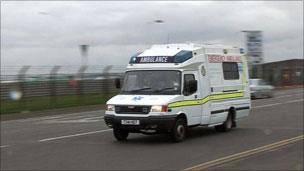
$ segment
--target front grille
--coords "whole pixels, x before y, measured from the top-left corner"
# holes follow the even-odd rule
[[[119,106],[115,106],[115,113],[120,114],[148,114],[150,112],[151,106],[142,106],[126,105],[117,105]]]

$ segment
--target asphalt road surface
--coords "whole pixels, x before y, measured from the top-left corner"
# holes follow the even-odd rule
[[[303,89],[290,89],[275,92],[275,98],[252,100],[253,107],[250,116],[238,123],[238,128],[226,133],[219,133],[210,128],[203,128],[199,127],[191,129],[186,140],[180,143],[172,143],[166,135],[155,135],[131,134],[126,142],[117,142],[112,135],[112,130],[107,127],[103,120],[104,110],[96,111],[75,113],[6,121],[1,121],[1,170],[120,170],[175,170],[192,169],[199,170],[203,169],[212,170],[303,170]]]

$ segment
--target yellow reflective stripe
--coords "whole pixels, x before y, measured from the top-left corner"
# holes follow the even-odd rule
[[[187,100],[185,101],[179,101],[171,103],[168,105],[168,108],[172,108],[176,107],[187,106],[199,105],[201,104],[199,100]]]
[[[230,98],[242,97],[244,94],[244,92],[237,92],[239,93],[235,93],[231,94],[233,93],[229,94],[220,94],[212,95],[210,96],[210,100],[216,100]]]
[[[200,100],[200,103],[203,104],[209,101],[210,100],[210,96],[208,96]]]
[[[243,92],[232,93],[218,94],[214,94],[201,99],[195,100],[188,100],[173,102],[168,105],[168,108],[172,108],[186,106],[200,105],[205,103],[209,101],[210,100],[218,100],[231,98],[242,97],[244,96],[244,92],[242,91]]]

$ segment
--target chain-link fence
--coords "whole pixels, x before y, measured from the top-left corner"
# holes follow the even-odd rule
[[[100,104],[104,104],[108,99],[119,91],[114,86],[114,82],[115,78],[122,78],[124,72],[125,66],[114,66],[111,65],[107,66],[69,66],[71,67],[64,66],[42,67],[44,66],[36,67],[32,66],[12,67],[7,67],[1,70],[1,114],[16,112],[38,110],[74,106]]]

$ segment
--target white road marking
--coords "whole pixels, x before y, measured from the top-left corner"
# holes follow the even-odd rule
[[[299,100],[294,100],[286,102],[287,103],[293,103],[303,101],[303,99],[297,99]]]
[[[278,98],[291,97],[301,95],[303,96],[303,94],[292,94],[290,95],[286,95],[274,97],[275,99]]]
[[[252,107],[253,108],[260,108],[274,106],[279,105],[284,103],[272,103],[274,104],[270,104],[258,106]]]
[[[0,148],[10,147],[9,146],[9,145],[1,145]]]
[[[304,90],[299,90],[301,91],[293,91],[281,92],[277,92],[276,95],[282,95],[292,93],[300,93],[304,92]]]
[[[103,116],[100,116],[100,114],[96,116],[95,115],[93,116],[84,115],[72,117],[66,117],[58,119],[60,120],[64,120],[62,121],[66,120],[70,120],[85,119],[98,119],[96,118],[100,119],[98,118],[103,118]]]
[[[69,118],[56,119],[50,120],[45,120],[37,122],[36,124],[50,124],[67,123],[87,123],[96,122],[103,121],[101,120],[105,117],[101,116],[91,117],[86,117],[82,116],[83,117],[79,118],[80,117],[72,118],[73,117]]]
[[[96,110],[94,111],[80,112],[68,114],[63,114],[52,116],[46,116],[35,118],[19,119],[15,121],[22,122],[39,121],[45,120],[56,119],[70,117],[77,117],[77,115],[81,115],[82,116],[87,115],[87,116],[89,115],[94,116],[94,114],[102,113],[105,111],[103,110]]]
[[[55,140],[67,138],[80,136],[85,135],[93,134],[98,133],[110,131],[113,129],[104,129],[106,130],[91,131],[92,132],[81,133],[69,135],[56,137],[43,139],[37,141],[39,142],[43,142]]]
[[[300,102],[304,100],[304,99],[296,99],[298,100],[293,100],[282,103],[276,103],[264,105],[252,107],[253,108],[260,108],[274,106],[278,105],[291,103]]]

